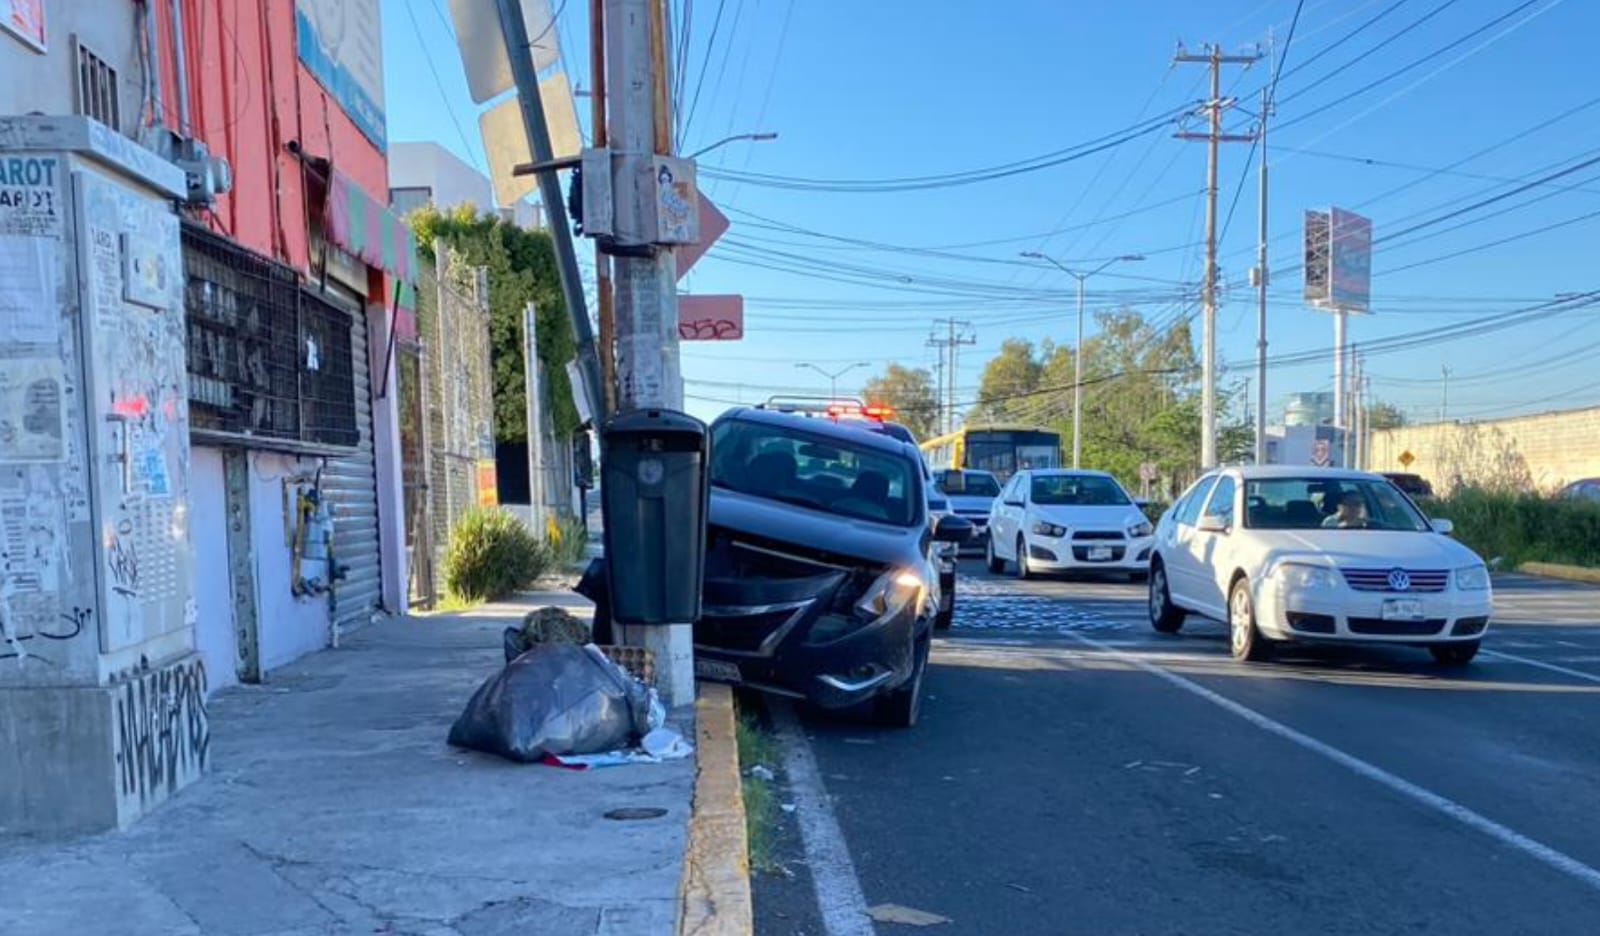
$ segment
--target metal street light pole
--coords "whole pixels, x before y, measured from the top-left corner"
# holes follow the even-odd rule
[[[686,158],[695,159],[704,154],[732,142],[743,141],[761,142],[775,140],[779,135],[775,132],[756,132],[733,135],[726,137],[698,150]]]
[[[1081,427],[1082,423],[1083,357],[1085,310],[1085,284],[1087,279],[1119,262],[1138,262],[1144,259],[1143,255],[1134,254],[1111,258],[1094,269],[1084,273],[1076,272],[1058,261],[1036,251],[1022,252],[1022,257],[1047,261],[1077,281],[1077,325],[1074,358],[1075,362],[1073,396],[1073,469],[1081,469],[1082,439]]]
[[[837,400],[837,380],[855,369],[872,366],[869,362],[859,362],[848,365],[838,371],[830,372],[817,365],[805,362],[795,364],[798,369],[807,369],[815,371],[829,380],[830,384],[830,400]]]

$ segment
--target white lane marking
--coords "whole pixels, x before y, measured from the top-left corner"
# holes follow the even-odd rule
[[[1600,870],[1484,816],[1465,806],[1290,727],[1184,677],[1130,654],[1104,646],[1092,638],[1074,633],[1068,636],[1081,643],[1097,649],[1239,717],[1261,729],[1326,758],[1427,808],[1447,816],[1600,892]]]
[[[1500,651],[1483,649],[1480,654],[1486,656],[1518,664],[1534,667],[1584,681],[1600,684],[1600,675],[1586,672],[1518,655],[1506,653]]]
[[[790,703],[774,704],[774,717],[780,733],[784,765],[796,807],[795,811],[812,880],[815,897],[827,936],[874,936],[875,931],[867,914],[867,904],[846,842],[831,805],[813,753]]]

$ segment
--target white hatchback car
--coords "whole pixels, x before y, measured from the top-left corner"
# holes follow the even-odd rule
[[[1083,570],[1122,572],[1141,580],[1149,570],[1153,527],[1144,513],[1112,475],[1102,472],[1061,469],[1022,470],[1011,477],[991,507],[986,555],[989,571],[999,574],[1010,560],[1021,578],[1041,573]]]
[[[1175,503],[1158,524],[1150,581],[1149,610],[1156,631],[1176,633],[1189,612],[1228,622],[1234,658],[1260,660],[1276,641],[1300,640],[1405,644],[1427,647],[1441,664],[1465,664],[1475,656],[1493,613],[1489,574],[1479,555],[1450,537],[1450,521],[1430,521],[1390,482],[1381,476],[1344,470],[1277,466],[1232,468],[1206,474]]]

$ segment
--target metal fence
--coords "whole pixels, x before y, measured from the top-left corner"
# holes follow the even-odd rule
[[[413,536],[413,597],[429,604],[442,588],[441,565],[452,528],[463,515],[481,502],[478,468],[494,459],[493,407],[489,293],[486,269],[470,266],[443,242],[436,242],[437,272],[428,264],[422,264],[418,295],[419,369],[425,453],[422,464],[409,473],[420,480],[410,512],[417,535]]]

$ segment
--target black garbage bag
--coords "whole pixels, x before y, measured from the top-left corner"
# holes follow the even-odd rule
[[[596,754],[630,746],[651,727],[649,690],[592,647],[567,644],[537,645],[511,662],[479,688],[449,732],[450,745],[492,753],[520,762],[537,762],[546,755]]]

